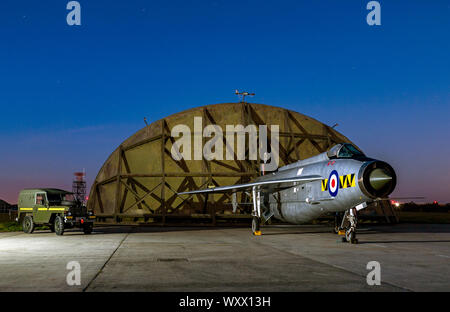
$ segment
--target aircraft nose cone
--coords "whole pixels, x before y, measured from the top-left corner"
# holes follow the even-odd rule
[[[378,168],[373,170],[370,174],[369,178],[370,184],[375,190],[379,190],[381,189],[394,178],[388,174],[383,170]]]

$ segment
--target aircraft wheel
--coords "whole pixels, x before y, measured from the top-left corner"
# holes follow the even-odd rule
[[[356,240],[356,235],[355,231],[351,230],[347,230],[349,231],[346,231],[346,235],[345,237],[347,242],[350,242],[352,244],[357,244],[358,242],[357,238]]]
[[[34,230],[34,222],[32,216],[25,216],[25,217],[23,221],[23,225],[22,223],[24,233],[31,234]]]
[[[254,234],[259,231],[260,231],[260,219],[257,217],[253,217],[252,222],[252,233]]]

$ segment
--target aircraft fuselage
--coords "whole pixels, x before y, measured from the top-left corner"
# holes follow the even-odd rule
[[[355,207],[363,208],[374,199],[386,196],[395,188],[395,174],[391,166],[384,162],[366,158],[362,160],[352,159],[330,159],[303,165],[300,161],[297,166],[290,166],[275,173],[261,177],[259,181],[274,178],[286,178],[305,175],[320,175],[325,178],[320,181],[313,181],[273,193],[264,193],[262,204],[272,212],[274,217],[283,221],[295,224],[305,223],[317,218],[329,212],[340,212]]]

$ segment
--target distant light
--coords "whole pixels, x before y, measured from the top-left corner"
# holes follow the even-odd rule
[[[85,199],[86,201],[89,200],[89,196],[86,196]]]
[[[397,207],[401,206],[400,205],[400,203],[396,202],[395,205]]]
[[[436,200],[432,203],[436,205],[439,203],[436,201]]]

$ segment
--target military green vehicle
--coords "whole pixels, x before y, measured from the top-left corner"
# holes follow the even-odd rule
[[[81,202],[76,200],[73,193],[58,189],[43,188],[41,189],[25,189],[20,192],[18,202],[18,216],[17,221],[22,222],[23,231],[26,233],[32,233],[36,225],[45,225],[49,226],[52,232],[56,232],[57,235],[63,235],[65,229],[77,227],[83,229],[84,234],[89,234],[92,232],[95,216],[93,212],[88,210]]]

